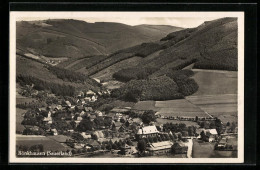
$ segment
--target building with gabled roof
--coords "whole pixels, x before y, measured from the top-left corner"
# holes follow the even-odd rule
[[[157,126],[153,125],[151,126],[146,126],[142,127],[138,130],[137,135],[136,133],[138,139],[139,139],[150,136],[156,136],[159,132],[156,127]]]
[[[163,142],[158,142],[149,144],[148,149],[147,147],[148,152],[152,155],[158,155],[167,153],[171,152],[171,148],[173,144],[173,142],[169,141],[161,141]]]

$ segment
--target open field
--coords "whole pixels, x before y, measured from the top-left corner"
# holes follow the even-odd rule
[[[136,56],[126,59],[114,64],[113,65],[106,68],[100,71],[92,76],[91,77],[100,79],[101,80],[106,81],[114,79],[112,77],[112,76],[114,73],[122,69],[123,69],[135,66],[142,60],[142,57],[139,57]]]
[[[196,117],[194,116],[203,117],[209,117],[208,115],[203,112],[200,108],[195,105],[191,104],[191,103],[184,99],[179,99],[177,100],[156,101],[139,101],[139,102],[135,104],[134,109],[141,110],[153,110],[158,112],[158,114],[165,116],[179,116]]]
[[[160,114],[164,116],[179,116],[196,117],[194,116],[203,117],[209,117],[208,115],[203,112],[200,108],[192,104],[186,100],[184,99],[179,99],[177,100],[160,101],[156,101],[155,107],[160,108],[159,113]]]
[[[236,117],[238,116],[237,111],[237,95],[235,94],[225,94],[221,95],[208,95],[194,96],[190,96],[186,97],[186,99],[206,112],[215,117],[218,117],[223,123],[232,122],[237,122],[238,118]]]
[[[195,73],[195,74],[192,78],[197,82],[199,86],[199,90],[195,93],[193,94],[194,96],[201,95],[205,95],[224,94],[237,94],[237,72],[235,71],[226,71],[212,70],[208,70],[192,69]]]
[[[29,136],[17,135],[16,138],[16,145],[24,145],[30,147],[34,145],[42,144],[44,148],[44,151],[66,151],[68,148],[65,147],[59,143],[53,140],[48,138],[48,137],[43,136],[39,136],[33,137]]]
[[[211,143],[205,142],[199,143],[197,139],[196,141],[194,138],[193,143],[193,148],[192,157],[195,158],[232,158],[237,157],[237,151],[215,151],[214,148],[215,143]]]
[[[23,119],[23,114],[27,111],[22,109],[16,108],[16,131],[23,132],[23,130],[26,128],[20,123],[22,122],[24,118]]]
[[[139,110],[151,110],[158,111],[161,109],[156,107],[155,106],[155,101],[140,101],[134,105],[134,109]]]
[[[114,89],[119,88],[125,84],[125,83],[114,80],[109,81],[104,83],[102,83],[103,87],[107,88],[108,89],[112,89],[110,90]]]

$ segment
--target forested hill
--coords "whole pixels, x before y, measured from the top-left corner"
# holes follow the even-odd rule
[[[107,55],[121,49],[137,45],[144,42],[157,41],[169,33],[175,31],[181,30],[182,28],[171,26],[152,26],[148,25],[132,26],[119,23],[105,22],[88,23],[84,21],[68,19],[68,20],[63,19],[57,20],[29,21],[17,21],[17,48],[24,53],[31,53],[35,55],[42,55],[46,57],[58,57],[77,58],[96,55]]]
[[[114,60],[116,64],[121,56],[120,63],[124,59],[128,60],[136,56],[140,57],[134,67],[127,67],[123,68],[119,66],[116,67],[121,69],[114,72],[113,77],[121,81],[128,81],[132,79],[139,79],[156,77],[167,74],[170,70],[179,70],[191,64],[194,64],[194,68],[222,70],[229,70],[236,71],[238,66],[237,65],[238,56],[237,51],[237,38],[238,34],[237,23],[237,18],[224,18],[206,22],[195,28],[186,29],[168,34],[166,37],[162,38],[160,43],[151,43],[143,44],[134,48],[123,50],[119,53],[87,69],[85,73],[89,75],[94,74],[96,70],[100,70],[107,69],[107,63]],[[110,63],[110,67],[114,63]]]

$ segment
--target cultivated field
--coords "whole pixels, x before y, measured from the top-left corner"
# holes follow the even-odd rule
[[[194,96],[201,95],[211,95],[218,94],[216,95],[223,94],[237,94],[237,72],[235,71],[226,71],[212,70],[208,70],[192,69],[195,73],[195,74],[192,78],[197,82],[199,86],[199,90],[195,93],[193,94]]]
[[[53,140],[48,138],[49,137],[41,136],[29,136],[17,135],[16,138],[16,145],[24,145],[28,147],[30,147],[34,145],[37,145],[42,144],[44,148],[44,151],[66,151],[68,148],[65,147],[59,143]]]
[[[208,115],[203,112],[200,108],[195,105],[191,104],[191,103],[184,99],[179,99],[177,100],[157,101],[139,101],[139,102],[135,104],[134,109],[141,110],[153,110],[158,112],[158,114],[165,116],[175,116],[173,117],[179,116],[196,117],[194,116],[203,117],[209,117]]]
[[[180,99],[176,100],[160,101],[156,101],[155,107],[159,108],[161,109],[157,112],[160,114],[164,116],[179,116],[196,117],[194,116],[203,117],[209,117],[208,115],[203,112],[200,108],[192,104],[186,100],[184,99]]]
[[[215,117],[218,117],[223,123],[232,122],[237,122],[238,118],[237,120],[237,95],[235,94],[226,94],[221,95],[208,95],[194,96],[190,96],[186,97],[186,99],[206,112]]]

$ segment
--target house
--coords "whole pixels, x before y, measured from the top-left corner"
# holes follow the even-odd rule
[[[91,97],[91,102],[95,102],[97,99],[97,95],[96,97],[95,95]]]
[[[91,101],[91,97],[86,97],[84,98],[85,102],[90,102]]]
[[[52,120],[51,113],[49,110],[48,115],[47,117],[44,117],[43,122],[50,124],[52,124]]]
[[[120,147],[121,153],[124,155],[132,155],[137,153],[138,152],[136,148],[134,146],[130,146],[126,144],[124,144],[124,145]]]
[[[91,107],[86,107],[84,108],[86,112],[92,112],[93,110],[93,108]]]
[[[92,122],[96,117],[96,115],[95,114],[91,114],[89,117],[89,118]]]
[[[178,142],[174,143],[172,147],[173,153],[178,154],[186,154],[188,150],[188,146],[187,146],[182,142]]]
[[[76,106],[75,110],[78,112],[82,112],[80,111],[84,110],[84,107],[81,105],[77,106]]]
[[[80,116],[78,116],[77,119],[77,121],[82,121],[84,119]]]
[[[201,138],[200,133],[201,135],[201,133],[203,130],[206,136],[206,140],[209,142],[213,142],[217,139],[218,135],[217,131],[215,130],[217,129],[209,129],[199,128],[201,129],[197,129],[196,132],[198,134],[197,138]]]
[[[158,142],[149,144],[147,148],[148,152],[152,155],[159,155],[167,153],[170,153],[171,151],[171,147],[173,146],[173,142],[169,141],[161,141],[163,142]]]
[[[95,95],[95,92],[91,91],[93,90],[88,90],[86,93],[87,96],[91,96]]]
[[[95,140],[89,140],[87,144],[89,146],[95,149],[100,149],[100,144]]]
[[[81,135],[82,135],[84,139],[91,139],[91,134],[84,132],[82,132]]]
[[[56,129],[51,129],[51,134],[55,136],[59,134],[58,133]]]
[[[85,112],[82,110],[79,115],[81,116],[81,117],[85,115]]]
[[[93,78],[96,82],[101,83],[100,79],[94,78]]]
[[[71,107],[71,103],[69,101],[65,101],[66,105],[69,107]]]
[[[156,127],[157,126],[154,125],[150,126],[145,126],[140,128],[137,133],[137,138],[140,139],[146,137],[152,136],[156,136],[159,132]]]
[[[103,115],[101,111],[97,110],[96,109],[95,113],[97,117],[101,116],[100,117]]]

